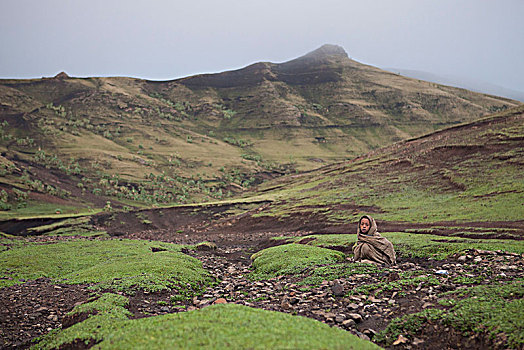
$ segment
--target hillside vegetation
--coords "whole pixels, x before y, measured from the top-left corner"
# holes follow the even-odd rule
[[[258,214],[259,217],[270,216],[286,221],[291,216],[316,215],[316,220],[335,223],[353,222],[364,212],[369,213],[381,220],[421,223],[484,221],[498,221],[502,227],[485,230],[471,228],[477,235],[488,234],[496,235],[497,231],[504,231],[511,236],[512,230],[506,223],[517,221],[521,222],[524,217],[524,204],[522,200],[524,191],[524,107],[522,106],[473,122],[435,132],[429,135],[400,142],[352,160],[327,166],[311,172],[282,178],[258,189],[263,196],[274,200],[271,207]],[[451,229],[450,224],[443,223],[432,228],[434,232]]]
[[[190,77],[171,81],[157,82],[128,78],[72,78],[62,73],[53,78],[0,81],[0,191],[0,206],[10,216],[29,216],[56,213],[88,212],[96,210],[219,200],[286,173],[316,168],[323,164],[350,159],[365,152],[444,127],[476,119],[487,114],[518,105],[516,101],[403,77],[351,60],[341,47],[327,45],[304,56],[285,63],[257,63],[236,71]]]

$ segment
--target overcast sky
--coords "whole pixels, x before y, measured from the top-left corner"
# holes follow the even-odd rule
[[[359,0],[328,0],[316,1],[294,0],[235,1],[231,0],[143,0],[0,0],[0,77],[22,78],[52,76],[63,70],[72,76],[126,76],[159,80],[167,80],[202,73],[236,69],[258,61],[282,62],[302,55],[326,43],[341,45],[354,60],[380,67],[391,67],[454,75],[481,80],[524,92],[524,0]]]

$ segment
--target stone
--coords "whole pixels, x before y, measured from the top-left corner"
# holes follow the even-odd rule
[[[375,298],[374,296],[370,296],[369,299],[372,303],[381,303],[382,301],[382,299]]]
[[[330,312],[322,312],[321,315],[322,316],[327,320],[334,320],[336,316],[334,313]]]
[[[337,281],[335,281],[331,287],[331,290],[335,296],[339,297],[344,296],[344,287]]]
[[[465,262],[467,259],[467,257],[465,256],[459,256],[457,260],[460,262]]]
[[[340,323],[342,323],[346,318],[347,317],[343,314],[338,314],[337,316],[336,314],[335,321],[335,322]]]
[[[363,332],[366,335],[371,338],[376,335],[376,331],[370,328],[366,328],[368,329],[364,329]]]
[[[289,299],[285,298],[281,301],[280,307],[281,306],[282,309],[287,310],[291,309],[291,305],[288,300]]]
[[[227,304],[227,302],[225,298],[219,298],[212,303],[214,304]]]
[[[357,304],[353,303],[349,303],[347,306],[348,309],[354,310],[358,309],[359,306]]]
[[[397,339],[393,342],[393,346],[399,345],[400,344],[404,344],[408,342],[408,339],[401,334],[400,334]]]
[[[352,313],[348,314],[348,317],[352,319],[353,320],[358,323],[363,321],[363,320],[362,316],[358,313]]]
[[[342,326],[343,326],[347,328],[352,328],[356,326],[356,322],[352,319],[347,319],[342,322]]]
[[[364,339],[362,340],[370,341],[369,335],[368,337],[366,334],[365,334],[357,331],[356,334],[359,338]]]
[[[391,282],[399,280],[400,278],[399,274],[397,272],[393,272],[389,274],[387,279],[389,283],[390,282]]]
[[[201,300],[197,306],[202,307],[209,305],[212,301],[208,299],[203,299],[205,300]]]
[[[424,340],[420,339],[415,337],[413,340],[412,344],[415,346],[418,346],[422,344],[423,342],[424,344]]]

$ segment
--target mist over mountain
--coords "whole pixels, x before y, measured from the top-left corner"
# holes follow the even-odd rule
[[[451,86],[461,87],[472,91],[505,97],[524,102],[524,91],[520,91],[504,87],[484,81],[469,78],[450,75],[437,74],[416,70],[393,68],[383,68],[384,70],[403,75],[404,76]]]

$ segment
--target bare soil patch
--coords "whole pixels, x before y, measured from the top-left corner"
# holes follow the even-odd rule
[[[86,286],[78,285],[55,284],[50,279],[41,278],[36,280],[1,289],[0,297],[0,340],[0,347],[8,349],[13,348],[28,348],[31,344],[31,339],[46,334],[51,330],[61,326],[66,314],[77,304],[87,300],[89,293]]]

